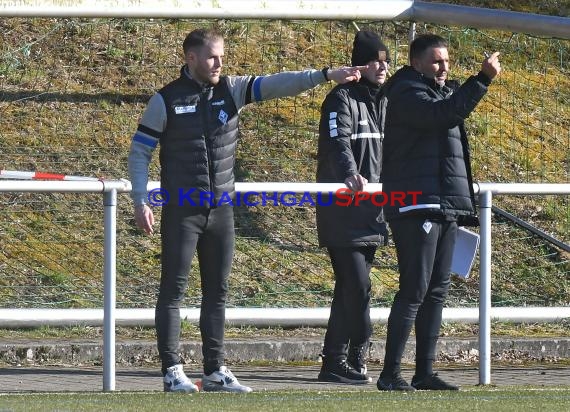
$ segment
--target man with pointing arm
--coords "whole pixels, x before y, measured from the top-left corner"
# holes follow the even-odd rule
[[[241,385],[224,363],[224,337],[225,307],[229,276],[234,250],[234,216],[231,202],[219,202],[222,198],[231,200],[235,197],[234,168],[240,110],[247,104],[285,96],[292,96],[330,80],[342,83],[360,79],[359,67],[288,72],[264,76],[221,76],[224,51],[224,39],[220,34],[211,30],[197,29],[188,34],[183,43],[185,63],[180,72],[180,77],[164,87],[151,98],[133,137],[128,160],[129,172],[133,187],[131,195],[135,205],[136,225],[148,234],[153,234],[154,215],[147,198],[148,169],[153,151],[160,143],[161,187],[169,196],[168,203],[162,207],[161,230],[161,277],[155,317],[158,349],[162,364],[164,390],[190,393],[199,390],[184,373],[178,350],[180,335],[180,307],[186,291],[189,271],[195,251],[199,259],[202,296],[200,319],[203,361],[203,391],[251,392],[251,388]],[[204,203],[204,192],[209,193],[209,201]]]
[[[399,290],[395,296],[389,317],[384,365],[377,383],[378,390],[458,390],[457,386],[446,382],[433,372],[433,365],[442,317],[442,312],[450,283],[450,269],[458,225],[477,225],[468,143],[464,122],[486,93],[492,81],[501,71],[497,52],[485,58],[478,74],[470,77],[462,84],[447,79],[450,67],[447,42],[440,36],[428,34],[418,37],[410,44],[409,65],[400,69],[390,78],[385,87],[388,102],[385,127],[382,176],[383,188],[387,195],[399,192],[420,192],[413,204],[408,197],[400,204],[387,204],[384,209],[396,247],[399,272]],[[416,359],[415,372],[410,385],[400,374],[401,360],[408,337],[414,325],[416,338]]]

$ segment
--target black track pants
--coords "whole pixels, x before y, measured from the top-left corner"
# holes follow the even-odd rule
[[[329,320],[324,342],[323,355],[330,358],[346,357],[348,343],[359,345],[369,340],[372,333],[372,328],[370,318],[370,293],[371,289],[370,272],[376,248],[377,247],[358,247],[328,248],[329,253],[335,277],[335,285]]]
[[[431,369],[435,356],[436,346],[442,321],[442,311],[450,284],[450,270],[453,250],[457,233],[457,224],[453,221],[436,221],[420,217],[410,217],[389,222],[396,248],[400,275],[399,282],[399,290],[395,296],[389,317],[384,366],[383,374],[387,375],[399,372],[404,349],[412,327],[415,323],[416,341],[416,375],[419,367],[422,376]]]
[[[162,243],[162,267],[159,294],[156,307],[156,326],[158,350],[161,358],[163,374],[168,367],[181,362],[178,354],[181,322],[179,309],[185,295],[188,283],[188,276],[194,254],[197,250],[199,260],[202,296],[200,318],[200,328],[202,339],[202,349],[204,360],[204,370],[209,372],[224,364],[224,338],[225,308],[229,276],[233,257],[235,240],[233,207],[229,206],[214,208],[167,206],[162,209],[161,223]]]

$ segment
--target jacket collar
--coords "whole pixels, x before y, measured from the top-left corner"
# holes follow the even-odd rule
[[[208,83],[203,83],[198,81],[193,78],[189,71],[187,64],[186,64],[181,67],[180,72],[180,77],[187,80],[191,81],[201,89],[204,89],[209,87],[213,87],[214,86]]]

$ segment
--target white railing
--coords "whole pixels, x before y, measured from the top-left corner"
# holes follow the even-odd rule
[[[125,180],[115,181],[38,181],[0,180],[0,192],[25,192],[92,193],[103,193],[104,217],[104,301],[103,320],[103,391],[115,391],[115,318],[116,296],[116,226],[117,204],[117,193],[131,191],[131,183]]]
[[[0,309],[1,326],[30,325],[30,314],[39,325],[54,322],[61,324],[65,322],[78,323],[77,318],[81,313],[86,324],[89,318],[96,323],[103,314],[103,391],[115,391],[115,326],[117,322],[116,297],[116,228],[117,194],[129,192],[132,188],[127,180],[87,182],[83,181],[0,181],[0,192],[48,192],[103,193],[104,219],[104,311],[69,309]],[[481,183],[473,185],[479,200],[481,231],[479,278],[480,284],[478,317],[474,316],[473,310],[462,308],[445,308],[444,321],[479,321],[479,384],[490,384],[491,334],[491,319],[506,320],[555,320],[570,319],[570,307],[550,308],[546,311],[539,308],[511,308],[492,311],[491,304],[491,210],[493,195],[570,195],[570,184],[513,184]],[[247,308],[228,309],[227,317],[228,323],[235,324],[248,319],[245,323],[261,325],[291,324],[296,322],[304,325],[312,319],[325,325],[329,312],[329,308],[301,308],[289,310],[265,308],[258,310]],[[238,183],[236,187],[237,192],[280,193],[287,192],[306,193],[329,192],[344,188],[343,184],[293,183]],[[154,324],[154,312],[148,309],[133,309],[121,312],[136,324]],[[384,307],[371,310],[373,321],[386,320],[389,313]],[[182,314],[191,321],[198,319],[198,310],[188,309]],[[371,193],[382,191],[382,184],[368,184],[365,190]],[[149,182],[148,190],[159,188],[159,182]]]
[[[570,18],[455,5],[409,0],[228,0],[206,1],[152,0],[101,0],[97,1],[83,0],[68,2],[53,0],[13,0],[0,2],[0,16],[11,17],[106,17],[137,18],[195,18],[256,19],[313,19],[346,20],[383,20],[416,21],[481,28],[502,30],[570,39]]]

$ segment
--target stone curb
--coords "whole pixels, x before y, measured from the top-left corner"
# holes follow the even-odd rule
[[[64,364],[86,364],[101,365],[103,357],[103,349],[102,342],[90,341],[58,341],[56,342],[26,342],[0,343],[0,362],[11,364],[27,365]],[[318,362],[323,340],[294,338],[283,339],[245,340],[226,340],[226,359],[229,364],[255,361],[262,362]],[[511,338],[491,339],[491,359],[510,362],[537,361],[547,361],[554,362],[570,358],[570,336],[561,338],[539,338],[535,339]],[[461,364],[478,362],[479,346],[477,338],[462,339],[454,338],[440,338],[438,345],[438,361]],[[116,364],[136,366],[158,363],[156,343],[151,341],[122,341],[116,343],[115,352]],[[201,363],[201,343],[196,341],[182,341],[180,351],[185,363]],[[374,340],[369,355],[369,361],[374,362],[382,362],[385,340]],[[414,362],[415,342],[411,336],[403,358],[403,363]]]

